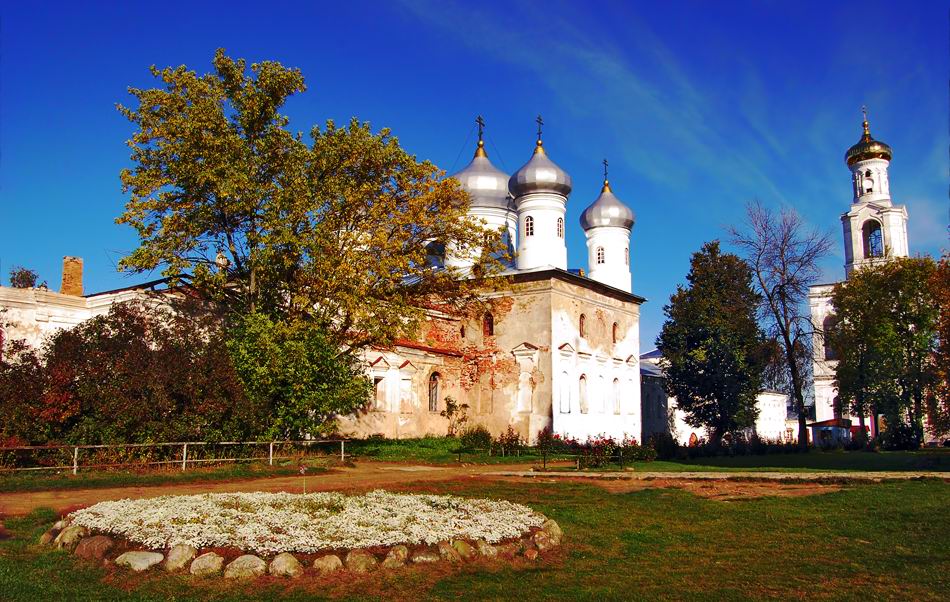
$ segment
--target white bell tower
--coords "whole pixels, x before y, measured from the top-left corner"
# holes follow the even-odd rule
[[[870,133],[866,107],[864,109],[863,134],[861,139],[846,152],[845,159],[852,175],[853,200],[850,211],[841,216],[844,236],[846,276],[856,268],[895,257],[905,257],[909,255],[907,228],[908,213],[905,206],[892,204],[889,189],[888,167],[892,156],[891,147],[884,142],[873,139]]]

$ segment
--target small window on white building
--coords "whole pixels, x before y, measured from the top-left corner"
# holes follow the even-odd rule
[[[584,414],[588,413],[588,392],[587,379],[585,375],[581,375],[579,381],[579,398],[580,412]]]
[[[429,396],[429,412],[438,412],[438,403],[440,391],[440,375],[438,372],[434,372],[430,377],[429,382],[429,388],[428,392]]]
[[[586,314],[580,314],[578,325],[579,329],[579,334],[581,338],[585,338],[587,336],[586,327]]]
[[[562,373],[560,388],[560,412],[566,414],[571,412],[571,400],[570,389],[571,387],[569,374],[566,371]]]
[[[534,220],[532,216],[526,216],[524,223],[525,236],[534,236]]]
[[[373,411],[386,411],[386,395],[385,378],[381,376],[374,376],[374,396],[372,406]]]
[[[625,248],[624,251],[625,265],[629,266],[629,248]]]
[[[603,247],[597,247],[596,252],[596,264],[605,264],[605,253]]]
[[[560,239],[564,237],[564,223],[563,218],[558,217],[557,222],[557,235]]]
[[[621,411],[620,388],[620,384],[619,379],[614,378],[613,383],[613,398],[614,414],[620,415]]]
[[[493,315],[489,312],[485,312],[483,320],[483,335],[487,337],[488,336],[494,336],[494,322]]]
[[[617,322],[614,322],[612,326],[612,342],[616,344],[618,341],[620,337],[619,336],[619,326]]]

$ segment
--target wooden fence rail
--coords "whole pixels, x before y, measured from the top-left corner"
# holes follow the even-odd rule
[[[275,455],[275,446],[301,446],[309,448],[314,445],[324,445],[339,444],[339,454],[341,462],[346,459],[345,439],[329,439],[321,440],[230,441],[216,442],[193,441],[185,442],[134,443],[116,444],[64,445],[36,446],[18,446],[0,447],[0,459],[5,452],[35,452],[28,454],[35,459],[36,452],[49,451],[72,451],[72,465],[60,464],[52,466],[16,466],[10,467],[0,466],[0,473],[7,472],[55,470],[66,470],[71,469],[73,474],[77,474],[80,467],[80,450],[112,450],[158,448],[182,448],[178,459],[158,460],[130,462],[82,464],[83,468],[112,468],[126,466],[152,466],[174,464],[180,464],[182,472],[186,470],[189,464],[193,465],[208,462],[231,462],[265,460],[272,466],[276,460],[296,457],[291,455],[279,455]],[[189,457],[189,447],[198,448],[205,446],[267,446],[267,455],[244,455],[236,457]]]

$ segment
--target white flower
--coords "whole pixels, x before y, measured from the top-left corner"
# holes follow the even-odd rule
[[[99,503],[71,514],[73,523],[100,532],[113,534],[154,549],[162,549],[181,544],[203,547],[231,546],[263,554],[272,554],[286,551],[306,553],[335,548],[349,549],[402,544],[431,544],[454,539],[484,539],[491,543],[520,536],[531,528],[540,526],[546,518],[525,506],[502,500],[469,499],[450,496],[399,494],[378,490],[362,495],[348,496],[333,492],[307,494],[269,493],[264,492],[165,496],[147,499],[127,499]]]

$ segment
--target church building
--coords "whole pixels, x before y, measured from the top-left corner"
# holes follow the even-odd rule
[[[511,427],[532,443],[540,430],[550,428],[561,435],[582,438],[599,435],[640,438],[639,308],[644,299],[632,293],[629,250],[634,213],[614,195],[606,176],[600,193],[583,212],[580,221],[588,249],[588,271],[568,270],[566,239],[571,230],[565,222],[567,203],[572,191],[572,178],[549,157],[540,131],[530,160],[510,177],[492,164],[485,149],[479,118],[479,138],[472,161],[454,176],[471,196],[470,218],[484,221],[486,228],[500,229],[516,254],[516,261],[504,274],[512,280],[511,290],[487,295],[491,310],[476,320],[430,312],[423,333],[414,341],[401,341],[392,349],[367,350],[365,360],[373,378],[375,394],[370,410],[340,419],[341,429],[347,435],[364,436],[378,433],[391,438],[446,434],[446,398],[466,406],[467,425],[483,425],[496,436]],[[464,271],[471,262],[447,249],[444,263]]]
[[[851,173],[853,197],[849,210],[841,215],[845,256],[845,279],[849,277],[855,269],[909,255],[907,228],[908,214],[905,206],[893,204],[890,194],[888,168],[893,155],[890,145],[872,138],[865,110],[862,138],[846,151],[845,161]],[[850,423],[847,403],[839,400],[834,384],[836,361],[832,348],[824,342],[822,331],[830,328],[834,320],[831,295],[836,283],[811,286],[808,297],[812,322],[816,327],[813,343],[814,396],[817,422],[811,427],[820,436],[838,438],[850,436],[850,430],[858,427]],[[877,435],[877,426],[870,418],[865,417],[872,437]]]

